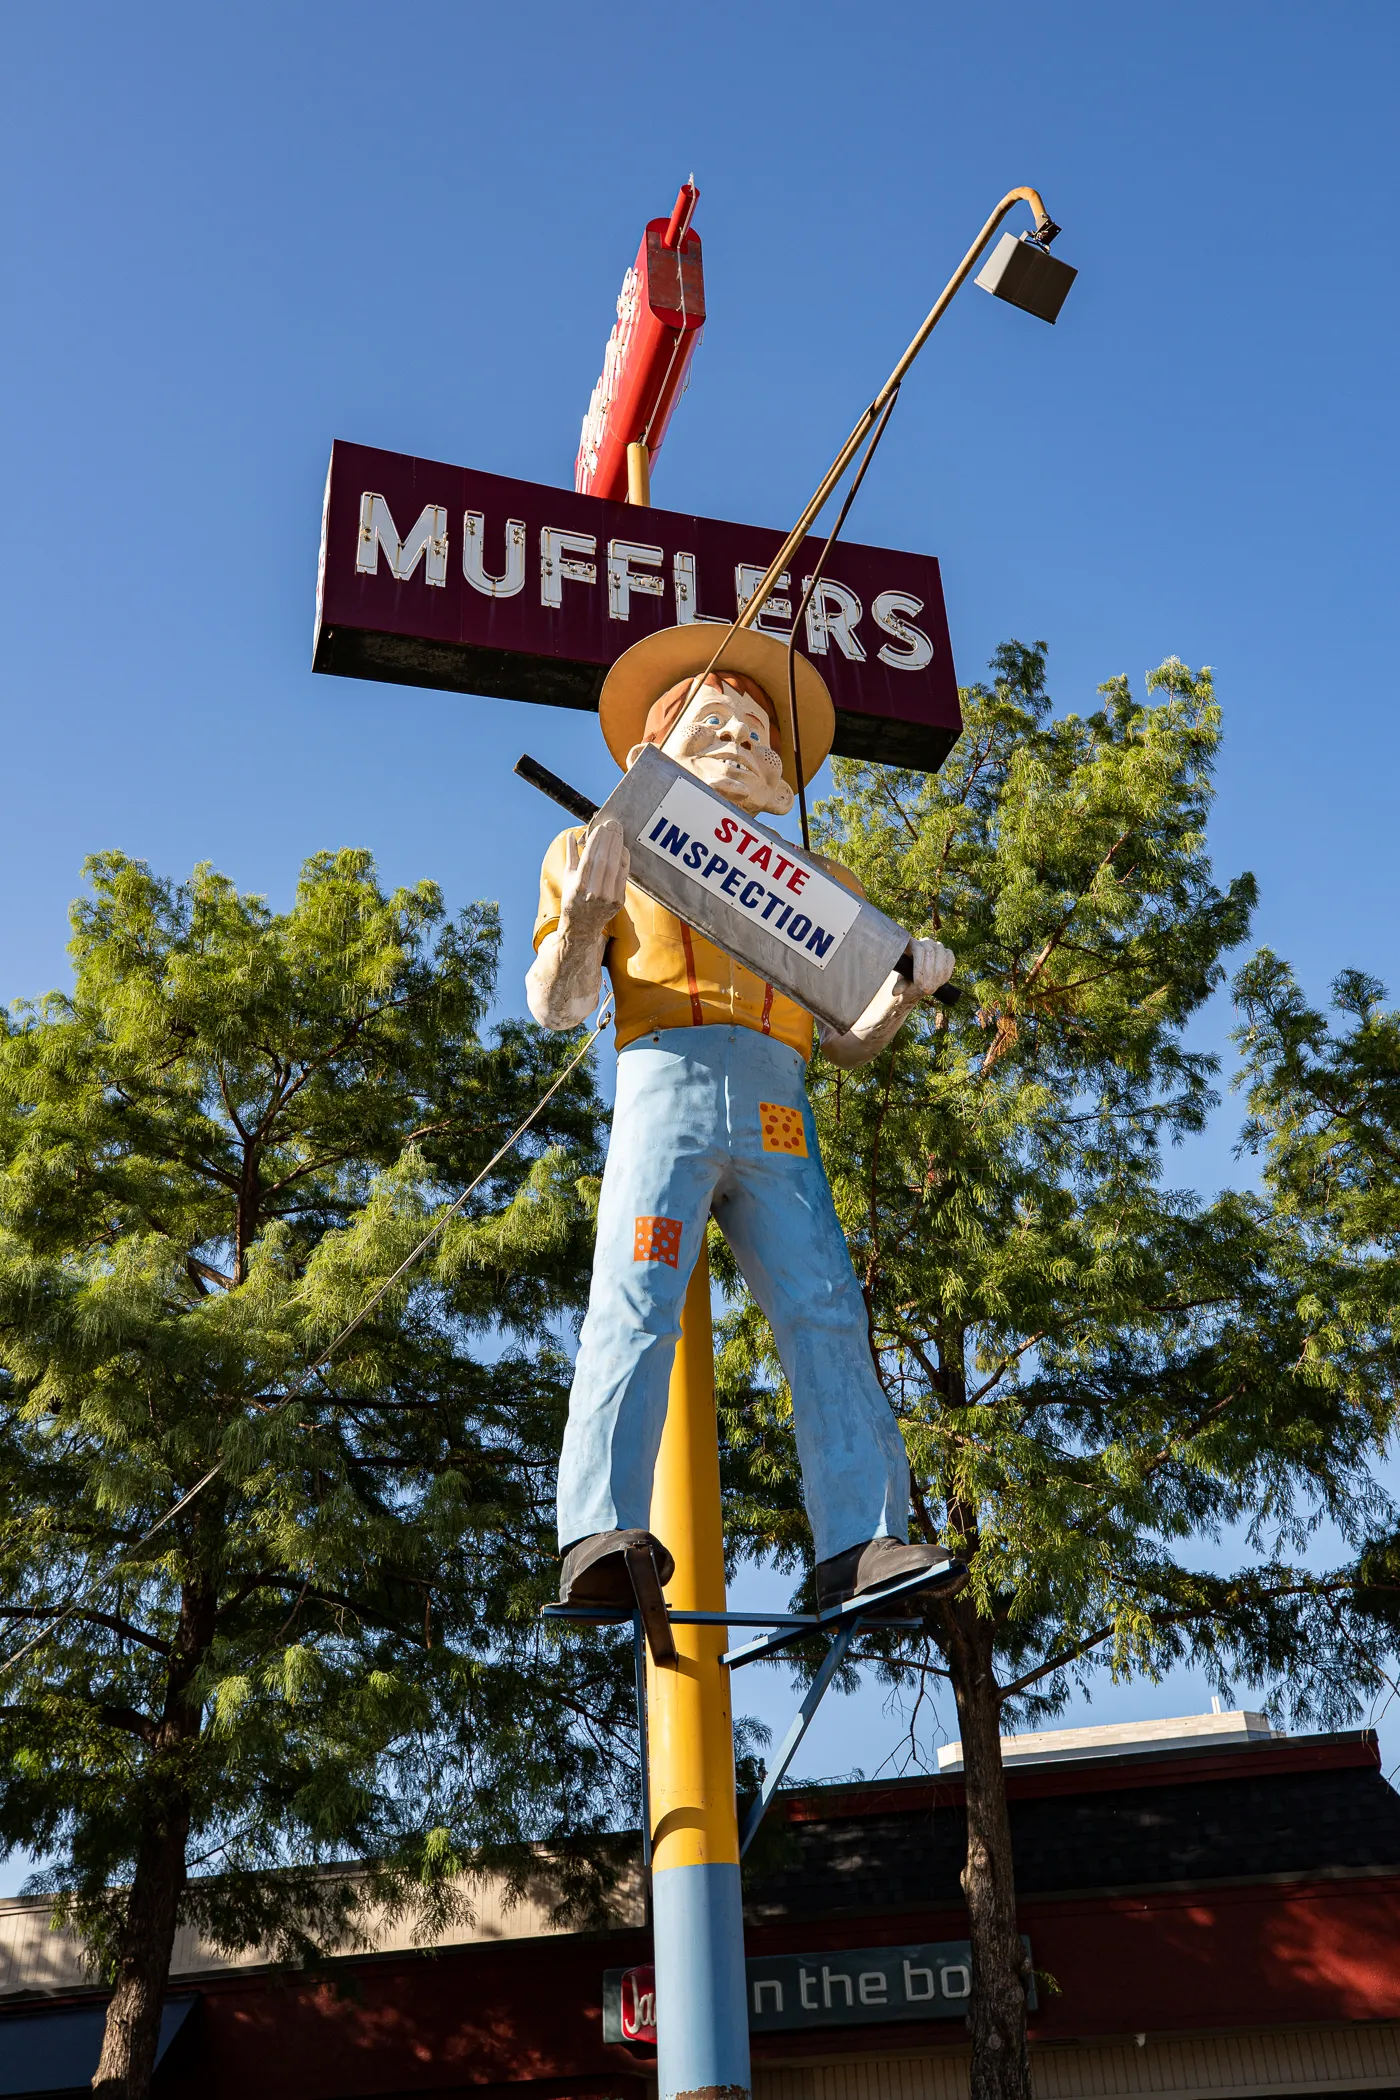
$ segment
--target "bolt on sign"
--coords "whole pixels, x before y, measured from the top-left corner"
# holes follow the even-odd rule
[[[895,2024],[966,2018],[971,1994],[971,1942],[957,1941],[748,1958],[745,1968],[749,2026],[751,2034],[858,2025]],[[603,2041],[656,2043],[656,1987],[653,1967],[605,1971],[603,1999]],[[1028,2009],[1038,2009],[1033,1975],[1027,1989]],[[1029,1964],[1031,1954],[1029,1938],[1021,1938]]]
[[[336,441],[326,484],[313,663],[316,671],[583,709],[595,709],[606,671],[633,642],[666,626],[701,623],[722,631],[747,604],[784,536],[772,530],[629,504]],[[958,734],[961,721],[939,566],[934,557],[839,541],[808,609],[797,643],[822,672],[836,705],[835,754],[934,771]],[[823,541],[815,534],[782,577],[757,624],[785,641]]]

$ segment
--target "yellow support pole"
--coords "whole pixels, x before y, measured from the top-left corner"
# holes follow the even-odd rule
[[[648,1661],[648,1730],[653,1849],[652,1880],[658,2023],[659,2100],[720,2088],[729,2100],[749,2092],[750,2080],[741,1891],[729,1672],[719,1662],[728,1642],[724,1627],[675,1625],[676,1664],[661,1668]],[[654,1477],[650,1527],[675,1557],[675,1571],[666,1593],[671,1609],[723,1612],[726,1602],[708,1262],[703,1240],[687,1290],[669,1391],[668,1414]]]
[[[633,441],[627,446],[628,503],[650,507],[649,452],[647,445],[641,441]]]
[[[729,1674],[718,1662],[728,1643],[725,1628],[679,1625],[672,1630],[680,1661],[673,1667],[648,1666],[654,1870],[739,1859]],[[665,1596],[672,1609],[722,1612],[726,1606],[708,1261],[703,1244],[687,1291],[669,1394],[668,1413],[654,1479],[650,1527],[674,1555],[676,1569]]]

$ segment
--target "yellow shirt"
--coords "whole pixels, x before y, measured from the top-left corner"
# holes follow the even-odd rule
[[[804,1061],[811,1056],[813,1022],[807,1010],[725,954],[711,941],[629,883],[622,908],[608,926],[604,958],[614,989],[618,1049],[644,1034],[667,1028],[704,1025],[742,1025],[771,1036],[797,1051]],[[534,931],[535,949],[557,927],[569,837],[583,840],[583,827],[561,833],[550,846],[541,869],[540,901]],[[858,895],[865,895],[854,875],[838,863],[821,856],[826,871]]]

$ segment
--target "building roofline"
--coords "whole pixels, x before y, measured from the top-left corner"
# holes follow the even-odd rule
[[[1112,1752],[1005,1768],[1007,1798],[1013,1801],[1062,1795],[1107,1792],[1238,1779],[1276,1773],[1367,1767],[1379,1772],[1381,1761],[1375,1730],[1365,1729],[1294,1737],[1277,1736],[1153,1751]],[[772,1809],[792,1821],[826,1820],[962,1806],[965,1801],[965,1774],[954,1774],[797,1786],[780,1791]]]

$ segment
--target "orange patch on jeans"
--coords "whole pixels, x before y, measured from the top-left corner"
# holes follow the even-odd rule
[[[760,1101],[759,1108],[763,1149],[805,1158],[809,1156],[802,1111],[792,1107]]]
[[[674,1268],[678,1267],[682,1228],[680,1221],[662,1216],[638,1216],[635,1221],[633,1261],[662,1261]]]

